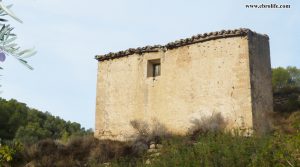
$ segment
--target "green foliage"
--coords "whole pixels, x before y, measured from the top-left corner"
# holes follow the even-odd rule
[[[21,50],[21,48],[15,42],[17,38],[17,37],[13,32],[14,27],[12,27],[8,24],[3,24],[3,23],[8,21],[2,17],[8,15],[11,17],[15,20],[16,20],[22,23],[22,22],[10,9],[12,5],[8,6],[4,5],[2,1],[0,1],[0,27],[1,25],[0,34],[0,52],[5,54],[4,56],[5,58],[5,55],[10,55],[14,57],[21,63],[26,66],[30,69],[33,69],[27,62],[25,59],[32,56],[36,54],[36,51],[33,49],[29,49]]]
[[[287,68],[280,67],[272,69],[272,82],[273,88],[275,91],[279,91],[277,90],[293,87],[300,87],[300,69],[295,68],[297,67],[288,66]]]
[[[298,69],[295,67],[288,66],[286,69],[290,75],[289,83],[291,86],[295,86],[299,87],[300,85],[300,69]]]
[[[199,133],[195,136],[174,136],[170,138],[164,138],[162,141],[163,147],[160,151],[160,156],[154,158],[147,153],[141,157],[121,157],[115,160],[111,164],[111,166],[147,166],[151,167],[186,166],[199,166],[212,167],[216,166],[229,167],[238,167],[242,166],[249,167],[254,167],[258,166],[262,167],[277,166],[300,166],[300,112],[290,113],[286,118],[286,120],[293,130],[292,133],[286,133],[278,129],[273,133],[262,136],[244,136],[227,132],[214,131]],[[278,124],[278,128],[281,128],[281,122],[277,120],[273,120]],[[150,164],[146,165],[144,164],[150,160]],[[281,113],[277,113],[278,117]]]
[[[294,166],[299,166],[300,164],[295,155],[299,153],[295,148],[299,148],[299,136],[287,136],[275,135],[260,137],[247,137],[229,134],[230,133],[208,133],[210,134],[200,135],[196,142],[192,144],[188,143],[186,138],[176,139],[171,139],[164,142],[165,148],[159,158],[153,160],[150,166],[209,166],[239,167],[242,166],[259,166],[263,167],[274,166],[290,166],[291,163]]]
[[[2,146],[0,148],[0,163],[4,163],[12,161],[13,157],[13,155],[15,151],[6,145]]]
[[[264,167],[273,166],[300,166],[300,112],[294,112],[285,117],[285,122],[288,122],[288,127],[294,129],[287,133],[279,128],[283,128],[282,122],[276,119],[273,121],[279,125],[274,133],[262,136],[245,136],[217,130],[212,126],[200,131],[195,129],[197,133],[193,133],[187,136],[167,136],[161,135],[159,140],[151,139],[151,141],[160,142],[163,146],[159,156],[153,157],[147,150],[150,141],[138,139],[132,142],[121,142],[105,140],[98,140],[92,136],[76,137],[72,137],[64,143],[57,140],[49,139],[40,140],[33,144],[25,145],[25,149],[22,150],[20,156],[13,155],[13,160],[19,160],[20,166],[24,166],[26,163],[31,162],[37,166],[97,166],[105,166],[109,163],[112,166],[151,166],[155,167],[172,166],[209,166],[237,167],[244,166],[253,167],[260,166]],[[217,119],[210,119],[207,121],[203,121],[195,126],[201,128],[200,124],[208,124],[213,125],[221,120]],[[69,132],[64,131],[62,136],[69,137]],[[146,151],[141,152],[136,150],[144,149],[146,146]],[[286,115],[288,113],[275,113],[279,116],[282,114]],[[18,162],[14,161],[10,163],[14,166]],[[150,160],[151,164],[145,165],[145,163]],[[38,118],[32,115],[31,120]],[[6,155],[10,155],[9,151],[6,150]],[[29,126],[36,126],[30,124]]]
[[[0,142],[0,167],[2,163],[3,164],[9,164],[13,161],[14,161],[18,154],[22,151],[23,151],[23,145],[21,143],[17,142],[8,142],[8,144],[1,144]]]
[[[285,69],[281,67],[279,67],[272,70],[272,80],[273,88],[278,89],[283,88],[283,87],[288,85],[289,80],[291,77],[288,71]]]
[[[39,140],[52,137],[50,131],[47,129],[42,128],[44,127],[40,127],[38,123],[34,122],[35,123],[29,122],[26,126],[22,126],[19,128],[18,129],[15,135],[15,140],[21,141],[24,143],[31,143],[36,142]]]
[[[24,60],[27,58],[32,56],[36,54],[36,50],[35,52],[34,49],[30,49],[22,50],[20,48],[15,42],[16,38],[17,39],[16,35],[12,33],[13,29],[10,25],[7,25],[3,24],[1,29],[0,30],[0,49],[2,53],[5,53],[5,55],[10,55],[14,57],[21,63],[26,66],[30,69],[34,69]]]
[[[292,112],[296,111],[300,109],[300,70],[295,67],[287,66],[289,67],[285,68],[279,67],[272,70],[272,80],[274,95],[274,110],[278,112]]]
[[[20,141],[27,144],[33,143],[43,139],[49,138],[54,139],[59,139],[64,138],[65,142],[70,136],[78,136],[85,135],[93,133],[91,130],[86,130],[80,126],[80,124],[68,121],[68,123],[62,119],[58,117],[52,116],[49,112],[44,113],[34,109],[28,107],[24,104],[12,99],[8,101],[0,98],[0,138],[4,140],[13,140]]]

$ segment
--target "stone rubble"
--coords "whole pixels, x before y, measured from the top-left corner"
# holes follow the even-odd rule
[[[162,144],[158,144],[154,142],[150,142],[149,149],[147,151],[149,155],[149,159],[147,159],[145,163],[146,165],[150,165],[152,160],[155,158],[160,156],[161,155],[160,151],[163,147],[163,145]]]

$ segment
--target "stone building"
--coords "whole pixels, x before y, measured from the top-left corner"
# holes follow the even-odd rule
[[[170,132],[185,135],[193,125],[193,121],[211,117],[219,112],[226,121],[227,129],[253,129],[259,132],[265,132],[267,128],[267,113],[273,111],[269,41],[268,36],[257,33],[248,29],[236,29],[200,34],[163,45],[149,46],[96,56],[98,63],[98,72],[96,106],[96,116],[95,137],[106,139],[125,140],[131,139],[138,132],[131,126],[131,121],[139,121],[148,125],[150,129],[158,123]]]

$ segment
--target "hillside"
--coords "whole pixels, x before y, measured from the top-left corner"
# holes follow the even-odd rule
[[[2,140],[0,148],[0,166],[21,166],[48,167],[88,166],[92,167],[105,166],[221,166],[227,167],[254,166],[300,166],[300,74],[300,70],[294,67],[282,68],[281,67],[273,69],[274,112],[268,115],[268,120],[270,123],[271,130],[269,134],[261,135],[259,134],[247,135],[239,133],[229,133],[224,131],[224,121],[222,117],[216,116],[196,123],[189,133],[185,136],[175,136],[171,134],[165,129],[157,129],[153,131],[149,131],[144,125],[136,124],[132,125],[140,136],[135,141],[125,142],[121,142],[105,140],[99,140],[90,135],[92,130],[86,130],[77,123],[66,121],[58,117],[53,116],[49,113],[45,113],[28,107],[23,103],[13,100],[0,99],[0,137]]]
[[[71,167],[75,166],[82,167],[86,166],[90,167],[125,166],[136,166],[141,167],[146,166],[161,167],[176,166],[180,167],[185,166],[220,166],[229,167],[252,166],[268,167],[271,166],[300,166],[300,112],[294,112],[285,118],[281,118],[277,125],[280,129],[275,129],[271,133],[262,136],[258,135],[247,136],[243,135],[224,132],[222,126],[218,126],[213,129],[209,128],[220,122],[220,118],[214,118],[199,123],[192,133],[185,136],[178,136],[170,135],[166,130],[164,133],[155,131],[149,132],[141,127],[137,127],[137,132],[139,132],[139,136],[135,141],[129,142],[121,142],[105,140],[98,140],[91,136],[79,137],[71,138],[67,143],[51,140],[42,140],[32,145],[27,146],[14,155],[14,160],[9,163],[13,166],[23,166],[25,165],[35,167],[50,167],[54,166],[61,167]],[[278,125],[284,122],[284,128]],[[285,131],[286,127],[291,131]]]
[[[27,107],[26,104],[17,101],[13,99],[7,101],[7,100],[0,98],[0,139],[3,141],[10,140],[14,140],[19,141],[23,143],[29,144],[34,143],[42,139],[47,139],[45,138],[54,139],[61,139],[65,140],[71,136],[81,136],[85,134],[92,133],[92,130],[86,130],[78,123],[68,121],[68,122],[56,116],[51,115],[49,112],[43,112]]]

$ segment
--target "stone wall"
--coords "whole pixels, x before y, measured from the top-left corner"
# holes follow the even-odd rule
[[[144,52],[121,52],[115,55],[111,54],[101,57],[96,57],[99,61],[98,68],[97,94],[96,105],[96,119],[95,136],[99,138],[122,140],[127,140],[135,137],[136,131],[130,124],[131,121],[137,121],[149,125],[149,128],[159,125],[162,129],[166,129],[170,132],[183,135],[187,133],[195,121],[204,118],[208,118],[220,112],[227,122],[227,129],[238,128],[244,129],[253,127],[253,123],[259,124],[253,119],[259,119],[263,112],[270,109],[271,101],[269,95],[269,65],[268,37],[257,34],[256,39],[249,35],[249,30],[246,34],[239,31],[240,35],[216,38],[189,43],[185,45],[170,48],[166,47],[155,47]],[[149,61],[160,58],[161,68],[161,75],[154,78],[147,75],[147,68]],[[260,91],[267,91],[261,95]],[[265,101],[267,106],[262,106]],[[188,42],[192,40],[184,40]]]
[[[269,40],[263,36],[253,33],[249,33],[249,52],[250,60],[251,82],[252,105],[253,119],[253,124],[254,130],[260,133],[264,133],[268,131],[269,125],[269,121],[268,119],[269,113],[273,111],[273,104],[272,81],[272,75],[270,57]]]

